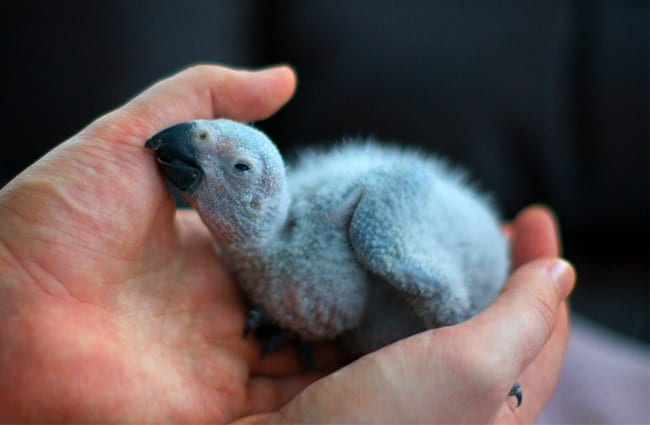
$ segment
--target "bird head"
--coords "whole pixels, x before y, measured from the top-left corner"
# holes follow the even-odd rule
[[[226,119],[200,120],[175,125],[160,132],[148,140],[145,146],[156,151],[156,157],[164,175],[198,211],[204,221],[219,240],[231,243],[263,239],[279,228],[284,221],[288,207],[288,192],[286,186],[284,162],[273,142],[262,132],[250,126]]]

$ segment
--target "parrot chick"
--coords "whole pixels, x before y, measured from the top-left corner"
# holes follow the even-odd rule
[[[331,151],[308,151],[288,169],[275,145],[265,134],[250,126],[224,119],[180,123],[157,134],[146,142],[146,147],[156,150],[157,160],[165,176],[195,208],[215,238],[221,256],[254,306],[245,333],[269,322],[285,330],[272,345],[279,345],[288,334],[297,334],[302,340],[313,341],[341,337],[348,352],[360,356],[400,339],[431,328],[460,323],[482,310],[496,297],[509,272],[509,250],[496,213],[488,197],[468,184],[464,174],[436,158],[370,141],[343,144]],[[522,398],[517,384],[509,394]]]

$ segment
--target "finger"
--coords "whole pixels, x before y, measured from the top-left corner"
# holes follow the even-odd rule
[[[522,417],[527,418],[527,423],[534,423],[549,400],[557,384],[560,374],[568,344],[570,332],[568,307],[566,302],[562,302],[560,308],[553,333],[538,355],[524,371],[519,379],[525,394],[526,401],[518,410]]]
[[[575,280],[575,273],[571,265],[564,260],[548,258],[533,261],[516,270],[506,284],[502,292],[490,307],[472,319],[459,326],[472,338],[464,341],[468,346],[480,348],[484,363],[481,367],[486,370],[500,371],[504,385],[511,385],[528,365],[536,358],[553,333],[563,302],[572,290]],[[494,384],[495,377],[488,374],[486,385]]]
[[[525,209],[518,215],[512,225],[512,235],[511,240],[514,266],[518,267],[537,258],[548,257],[556,257],[560,255],[560,246],[557,222],[552,212],[548,209],[542,206],[533,206]]]
[[[105,131],[107,125],[116,141],[140,145],[154,133],[175,124],[196,119],[208,119],[218,117],[223,117],[241,121],[252,121],[266,118],[275,112],[290,99],[296,87],[296,75],[288,65],[264,69],[258,71],[238,70],[215,65],[199,65],[184,70],[157,83],[117,110],[99,119],[91,129],[98,128]]]

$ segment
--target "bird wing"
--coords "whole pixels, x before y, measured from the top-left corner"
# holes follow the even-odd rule
[[[422,167],[415,166],[402,169],[398,168],[374,170],[366,176],[358,202],[353,212],[349,228],[349,239],[356,257],[367,269],[397,289],[430,327],[456,323],[470,316],[467,289],[464,285],[460,261],[450,251],[450,232],[454,232],[446,224],[451,218],[444,205],[440,205],[445,199],[438,199],[435,175]]]

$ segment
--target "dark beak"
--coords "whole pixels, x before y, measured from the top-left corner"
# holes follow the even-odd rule
[[[190,123],[181,123],[166,129],[156,134],[145,143],[145,147],[156,151],[157,160],[160,165],[164,175],[173,185],[181,191],[189,194],[193,193],[200,183],[203,176],[203,172],[197,163],[195,153],[191,143],[192,138],[192,134],[195,130],[195,125]]]

